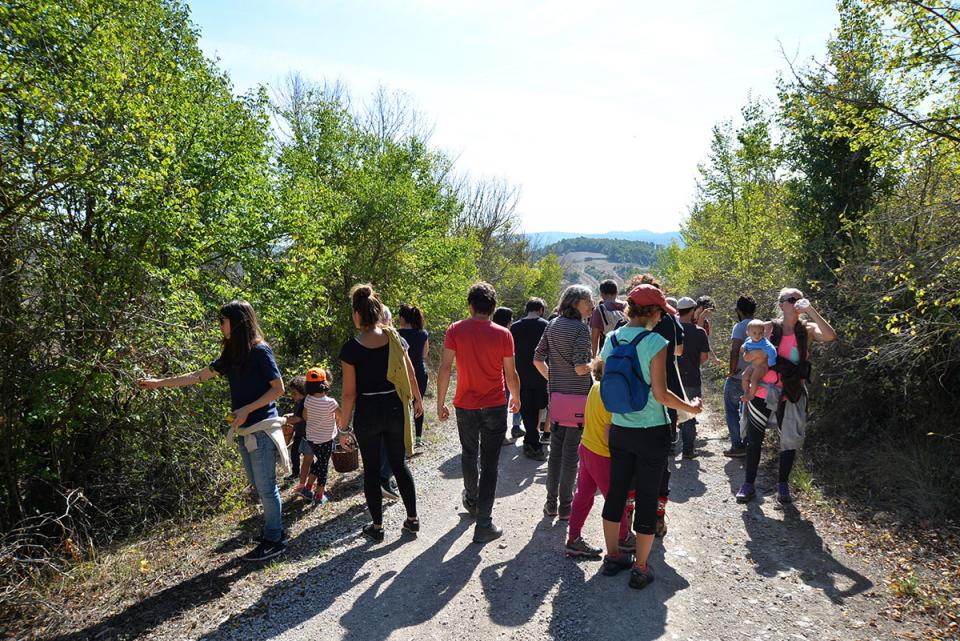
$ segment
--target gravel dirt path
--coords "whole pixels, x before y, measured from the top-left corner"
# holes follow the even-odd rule
[[[571,560],[562,555],[566,523],[542,517],[546,464],[529,461],[513,443],[502,448],[495,519],[506,535],[485,547],[472,542],[473,523],[460,505],[461,477],[455,421],[435,425],[430,448],[413,462],[422,525],[420,535],[401,534],[402,506],[394,503],[385,512],[386,540],[372,545],[358,532],[367,519],[357,478],[334,489],[332,506],[292,521],[290,548],[282,561],[260,569],[236,560],[249,541],[240,536],[219,546],[223,564],[136,603],[110,619],[63,638],[243,639],[341,639],[372,641],[391,639],[561,639],[792,639],[842,640],[903,638],[912,628],[877,615],[884,603],[880,571],[847,554],[841,534],[805,511],[803,503],[783,508],[775,502],[770,466],[761,470],[758,501],[742,507],[732,496],[742,477],[742,460],[723,458],[725,430],[717,413],[705,412],[699,430],[699,459],[671,462],[674,472],[666,538],[656,542],[651,561],[657,580],[641,592],[628,588],[626,572],[614,577],[602,576],[598,560]],[[600,546],[602,498],[598,496],[583,532],[589,542]]]

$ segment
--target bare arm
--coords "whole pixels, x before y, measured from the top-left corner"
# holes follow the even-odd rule
[[[449,419],[449,410],[446,405],[446,396],[449,385],[452,368],[456,352],[448,348],[444,348],[441,364],[437,376],[437,408],[438,418],[442,421]]]
[[[837,335],[833,327],[811,305],[802,311],[813,319],[813,323],[807,323],[808,330],[815,341],[827,343],[836,340]]]
[[[549,380],[549,369],[548,364],[544,361],[535,359],[533,362],[534,366],[544,379]]]
[[[178,388],[198,384],[214,378],[219,374],[209,366],[191,373],[167,378],[143,378],[137,380],[137,385],[143,389],[154,389],[164,387]]]
[[[599,349],[600,339],[602,335],[602,331],[600,328],[592,327],[591,330],[591,348],[594,358],[597,354]]]
[[[686,411],[698,415],[702,410],[702,400],[696,399],[689,404],[666,388],[666,349],[661,349],[651,360],[650,364],[651,382],[651,390],[656,401],[669,408]]]
[[[518,375],[515,366],[515,357],[505,357],[503,360],[504,375],[507,387],[511,394],[509,410],[512,414],[520,411],[520,384]]]
[[[341,361],[342,377],[342,404],[341,402],[342,421],[344,426],[348,425],[352,417],[357,395],[356,388],[356,372],[355,367],[351,364]]]
[[[429,353],[430,345],[429,339],[425,341],[423,349],[423,353],[422,357],[424,361],[426,361]]]
[[[342,417],[343,417],[342,409],[339,406],[334,412],[336,426],[338,430],[342,429],[343,423]]]

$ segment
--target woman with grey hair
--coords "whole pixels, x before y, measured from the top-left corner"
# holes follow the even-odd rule
[[[592,385],[590,362],[592,358],[591,331],[586,322],[593,312],[594,304],[591,290],[581,285],[571,285],[562,293],[558,307],[558,316],[546,328],[534,354],[534,366],[548,382],[550,397],[550,415],[548,419],[551,431],[547,479],[547,496],[543,514],[549,517],[557,516],[562,520],[569,520],[579,458],[578,451],[583,429],[583,417],[586,399]]]

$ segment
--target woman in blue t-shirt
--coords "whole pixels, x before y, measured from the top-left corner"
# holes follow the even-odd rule
[[[249,436],[239,439],[239,449],[248,479],[256,489],[263,506],[265,522],[260,542],[256,548],[242,557],[249,561],[262,561],[281,555],[285,546],[281,515],[281,502],[276,480],[277,443],[274,432],[279,432],[282,447],[282,419],[270,421],[279,417],[275,401],[284,394],[283,382],[271,349],[265,342],[254,311],[250,304],[242,300],[235,300],[223,306],[219,313],[220,328],[223,335],[221,356],[207,367],[192,373],[174,377],[154,379],[138,379],[138,385],[145,390],[163,387],[182,387],[197,384],[221,375],[226,376],[230,385],[232,411],[228,419],[235,428],[251,428]],[[248,452],[248,446],[255,444],[256,448]]]
[[[666,388],[666,352],[667,340],[653,330],[664,313],[675,314],[676,310],[667,304],[662,292],[654,285],[642,284],[630,291],[626,312],[630,323],[608,334],[600,358],[607,361],[615,348],[614,343],[630,342],[642,334],[649,334],[639,341],[636,348],[643,379],[649,384],[650,392],[646,405],[640,410],[626,413],[614,413],[609,435],[611,478],[603,512],[603,530],[608,554],[604,558],[602,573],[612,575],[631,567],[630,586],[639,589],[653,581],[653,575],[647,564],[656,529],[658,492],[666,463],[670,440],[670,420],[666,410],[671,408],[697,414],[702,410],[702,400],[694,399],[688,403]],[[632,487],[636,493],[634,519],[636,538],[635,560],[619,551],[619,528],[628,493]]]
[[[429,333],[424,329],[425,322],[424,315],[418,307],[402,303],[398,312],[398,334],[407,341],[408,347],[408,354],[413,365],[416,376],[416,380],[422,399],[425,394],[428,382],[428,373],[425,366],[425,361],[429,352]],[[424,418],[422,414],[415,417],[416,439],[416,448],[421,447],[423,430]]]

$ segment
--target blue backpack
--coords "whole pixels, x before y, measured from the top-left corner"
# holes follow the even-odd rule
[[[604,405],[608,412],[622,414],[639,411],[646,406],[651,386],[644,378],[637,351],[638,344],[653,332],[648,331],[638,334],[631,342],[620,342],[614,334],[609,335],[613,348],[605,362],[603,375],[600,385],[600,394]]]

